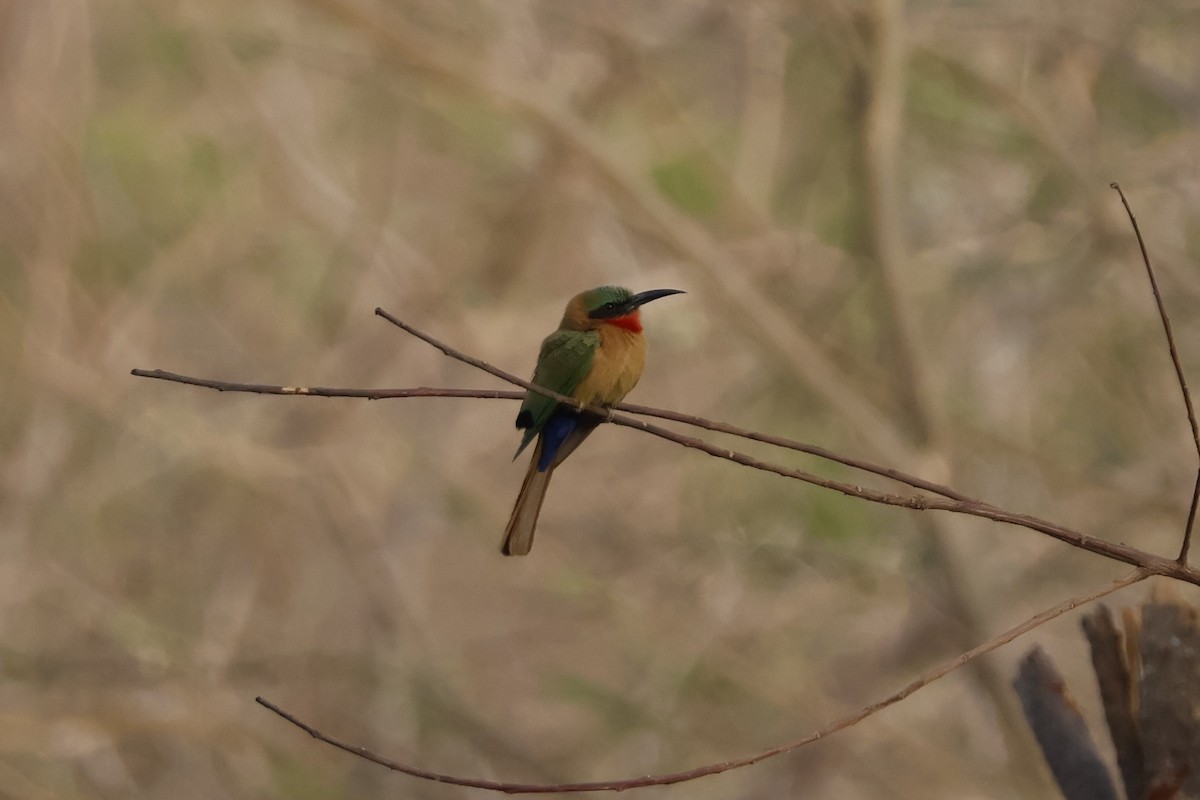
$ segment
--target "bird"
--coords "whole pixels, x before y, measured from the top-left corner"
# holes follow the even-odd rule
[[[648,302],[684,291],[676,289],[657,289],[635,293],[621,286],[601,286],[576,295],[568,302],[558,329],[543,340],[531,383],[591,406],[611,406],[621,401],[636,385],[643,371],[645,359],[645,342],[639,309]],[[513,461],[536,439],[537,444],[507,525],[501,551],[504,556],[528,555],[542,503],[554,471],[604,419],[600,414],[582,411],[529,389],[516,416],[516,427],[524,432]]]

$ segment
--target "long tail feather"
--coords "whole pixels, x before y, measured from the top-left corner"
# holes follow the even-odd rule
[[[590,414],[576,415],[572,412],[571,424],[565,430],[565,435],[556,435],[552,443],[554,450],[543,459],[546,440],[544,436],[539,437],[520,491],[510,517],[501,550],[504,555],[527,555],[531,549],[534,533],[543,502],[553,471],[601,422],[601,418]],[[539,469],[545,459],[546,469]]]
[[[526,555],[530,551],[537,522],[545,495],[553,473],[553,468],[542,471],[537,470],[543,445],[539,440],[509,520],[501,550],[502,554],[507,556]]]

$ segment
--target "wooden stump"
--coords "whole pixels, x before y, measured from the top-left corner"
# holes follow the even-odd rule
[[[1110,609],[1101,605],[1083,619],[1108,727],[1117,757],[1117,768],[1127,800],[1200,800],[1200,610],[1177,601],[1156,601],[1124,614],[1122,630],[1117,627]],[[1029,723],[1066,800],[1108,800],[1119,796],[1106,766],[1063,679],[1040,647],[1032,649],[1022,660],[1014,683]]]

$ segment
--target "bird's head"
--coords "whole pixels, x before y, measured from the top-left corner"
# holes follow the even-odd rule
[[[600,324],[610,324],[636,333],[642,331],[639,308],[652,300],[684,292],[676,289],[655,289],[634,294],[624,287],[602,286],[579,294],[570,301],[563,319],[563,326],[579,330],[595,329]]]

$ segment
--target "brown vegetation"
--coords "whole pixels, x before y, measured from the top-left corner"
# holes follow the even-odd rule
[[[1120,180],[1150,241],[1187,375],[1200,375],[1198,12],[1193,3],[972,4],[639,2],[48,2],[16,0],[0,9],[0,797],[464,795],[460,788],[419,785],[312,743],[251,702],[260,694],[346,738],[437,771],[528,781],[588,780],[676,770],[757,751],[837,718],[1047,606],[1105,584],[1127,568],[1022,529],[874,506],[718,461],[612,425],[600,430],[557,477],[532,557],[514,565],[494,552],[524,465],[508,462],[516,438],[511,401],[295,399],[193,391],[128,377],[131,366],[287,385],[486,386],[485,379],[371,317],[379,305],[470,352],[523,375],[570,294],[597,283],[687,288],[686,302],[646,311],[650,365],[632,398],[854,453],[1105,539],[1174,557],[1195,473],[1194,453],[1136,246],[1108,182]],[[1004,650],[835,738],[752,769],[656,792],[656,796],[991,797],[1048,791],[1007,682],[1019,653]],[[1035,636],[1068,677],[1083,670],[1088,656],[1069,614]],[[1075,688],[1097,731],[1101,702]]]

